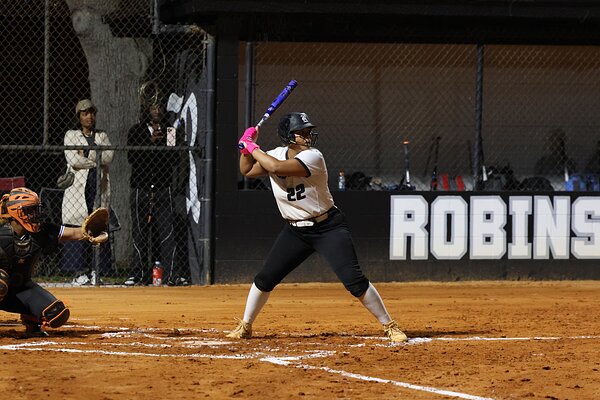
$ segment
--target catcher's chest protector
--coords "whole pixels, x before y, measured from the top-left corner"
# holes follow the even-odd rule
[[[42,248],[32,236],[27,233],[20,238],[15,236],[9,225],[4,225],[0,227],[0,247],[3,251],[4,255],[8,260],[9,266],[10,286],[19,286],[31,279],[34,267],[42,253]]]

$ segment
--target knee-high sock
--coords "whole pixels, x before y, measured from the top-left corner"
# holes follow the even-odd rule
[[[384,324],[388,323],[392,320],[378,292],[374,286],[370,283],[368,288],[366,291],[359,299],[364,306],[378,319],[380,323]]]
[[[253,323],[254,321],[269,298],[270,292],[264,292],[259,290],[253,283],[250,289],[247,300],[243,320],[248,323]]]

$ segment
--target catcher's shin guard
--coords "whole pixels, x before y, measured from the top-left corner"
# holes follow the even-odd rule
[[[385,335],[389,338],[391,342],[406,342],[408,339],[406,335],[400,329],[397,323],[393,320],[388,323],[384,325],[384,331]]]
[[[42,311],[42,317],[43,325],[48,326],[52,328],[57,328],[65,324],[70,317],[70,313],[69,309],[65,306],[63,302],[59,300],[56,300]]]
[[[226,336],[230,338],[234,338],[239,339],[241,338],[248,339],[252,337],[252,324],[246,322],[242,320],[239,320],[237,327],[228,334]]]
[[[4,270],[0,268],[0,302],[2,301],[8,292],[9,286],[9,277],[8,273]]]

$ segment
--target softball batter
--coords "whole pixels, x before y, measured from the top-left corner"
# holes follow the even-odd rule
[[[318,136],[306,113],[293,112],[284,116],[279,122],[278,133],[283,145],[264,153],[255,142],[258,133],[254,127],[246,129],[239,143],[243,145],[240,160],[240,172],[249,178],[269,174],[273,193],[281,215],[287,221],[270,251],[261,270],[255,277],[247,299],[244,316],[236,328],[226,336],[233,338],[250,338],[252,334],[252,324],[268,299],[271,291],[292,271],[314,252],[318,252],[328,261],[336,275],[352,295],[358,298],[361,302],[381,323],[387,337],[393,342],[404,342],[408,338],[389,315],[378,292],[361,271],[351,236],[344,215],[335,205],[328,187],[328,174],[323,154],[314,147]]]

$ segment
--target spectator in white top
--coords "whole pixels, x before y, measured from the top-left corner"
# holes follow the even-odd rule
[[[100,165],[101,170],[100,179],[100,204],[95,205],[97,182],[96,150],[85,149],[75,150],[64,150],[68,166],[74,174],[74,180],[72,185],[65,189],[62,206],[62,223],[66,226],[79,226],[82,220],[97,207],[109,208],[110,194],[109,166],[113,158],[113,150],[102,151]],[[75,128],[66,132],[64,139],[64,146],[91,146],[95,145],[106,146],[111,146],[108,134],[102,130],[96,128],[96,121],[97,109],[90,99],[85,99],[78,102],[75,107],[76,117],[76,124]],[[92,255],[91,246],[89,242],[66,242],[63,254],[63,271],[85,273],[84,266],[96,265],[91,259]],[[111,264],[110,245],[101,246],[100,255],[100,275],[110,274]],[[84,284],[89,283],[82,274],[78,283]]]

